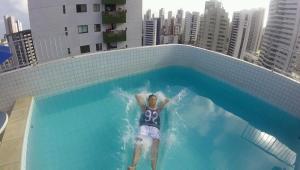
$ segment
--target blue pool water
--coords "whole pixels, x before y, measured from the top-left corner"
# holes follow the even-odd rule
[[[287,113],[239,90],[222,82],[190,69],[179,67],[170,67],[138,75],[128,77],[84,88],[58,95],[37,99],[33,109],[31,126],[29,131],[26,167],[30,170],[123,170],[130,164],[133,152],[134,139],[138,129],[138,121],[140,112],[133,95],[140,92],[152,92],[169,97],[171,101],[167,108],[161,113],[161,138],[159,151],[158,170],[268,170],[293,169],[299,146],[299,139],[300,120],[293,117]],[[139,170],[150,170],[149,148],[145,147],[143,155],[138,165]]]

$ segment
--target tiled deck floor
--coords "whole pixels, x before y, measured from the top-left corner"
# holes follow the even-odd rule
[[[32,101],[32,97],[25,97],[17,100],[14,106],[10,115],[6,129],[4,133],[0,147],[0,169],[3,170],[19,170],[20,168],[21,163],[22,147],[24,134],[25,132],[26,122],[30,107]]]

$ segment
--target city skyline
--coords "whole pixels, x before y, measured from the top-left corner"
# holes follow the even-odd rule
[[[206,0],[189,0],[181,1],[163,0],[164,1],[158,0],[143,0],[143,13],[145,13],[149,9],[156,15],[154,16],[158,16],[159,11],[160,7],[165,9],[166,17],[168,12],[169,11],[173,11],[173,17],[176,13],[178,9],[183,9],[184,11],[195,12],[200,12],[200,14],[204,13],[204,9]],[[270,0],[249,0],[241,2],[242,1],[234,0],[217,0],[222,3],[224,8],[229,14],[230,21],[232,18],[233,11],[234,12],[246,9],[260,8],[264,8],[266,12],[265,17],[266,18],[269,8],[269,6]]]
[[[158,0],[143,0],[143,15],[147,9],[151,9],[151,11],[156,15],[154,16],[158,16],[158,12],[160,8],[165,8],[166,16],[168,11],[172,11],[174,16],[178,9],[182,8],[184,11],[188,11],[192,12],[194,11],[198,12],[203,13],[206,0],[194,0],[176,1],[166,0],[162,1]],[[0,12],[1,18],[5,15],[11,15],[16,17],[22,22],[24,29],[30,29],[27,0],[6,0],[8,1],[3,1],[0,7]],[[221,0],[225,9],[229,14],[229,18],[231,21],[233,12],[245,9],[258,8],[260,7],[265,8],[266,13],[265,14],[264,27],[266,23],[268,12],[268,7],[270,0],[251,0],[241,2],[236,0]],[[1,39],[5,33],[4,20],[0,19],[0,25],[1,25],[0,29]]]

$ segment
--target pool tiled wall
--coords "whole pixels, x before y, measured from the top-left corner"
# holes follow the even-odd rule
[[[78,88],[84,86],[136,73],[154,69],[166,66],[171,62],[166,60],[175,47],[176,46],[161,46],[161,47],[154,49],[150,47],[131,49],[89,54],[57,60],[43,64],[38,65],[33,67],[29,67],[5,73],[0,75],[0,110],[8,111],[17,98],[25,96],[41,96],[61,92]]]
[[[182,60],[176,60],[178,65],[182,65],[194,68],[211,76],[215,77],[228,83],[236,87],[262,99],[287,111],[300,117],[300,83],[296,81],[269,70],[247,62],[238,59],[214,52],[189,46],[181,46],[182,50],[178,48],[176,49],[180,51],[183,51],[181,55],[186,59]]]
[[[263,99],[264,100],[300,117],[300,84],[297,82],[286,77],[265,69],[228,56],[198,48],[184,45],[164,45],[160,46],[144,47],[90,54],[67,58],[35,66],[8,72],[0,75],[0,110],[8,110],[17,98],[25,96],[41,96],[58,93],[88,85],[105,81],[128,75],[171,65],[181,65],[194,68],[209,75],[217,78]]]

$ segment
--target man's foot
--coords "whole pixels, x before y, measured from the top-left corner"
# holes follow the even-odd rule
[[[135,170],[135,166],[130,166],[129,165],[128,170]]]

